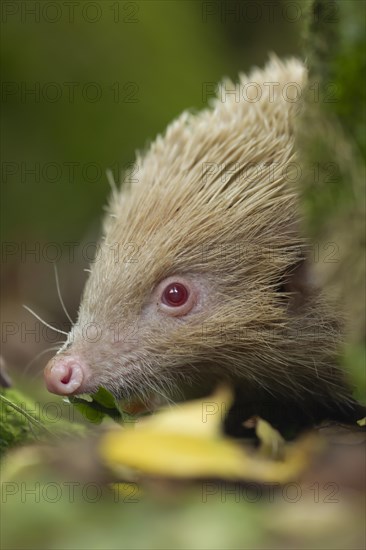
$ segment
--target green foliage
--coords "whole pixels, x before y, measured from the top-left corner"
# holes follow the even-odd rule
[[[345,216],[351,211],[359,216],[363,213],[364,205],[362,194],[364,185],[362,155],[364,160],[366,153],[365,87],[362,77],[366,70],[366,39],[364,24],[364,4],[355,0],[344,2],[329,2],[325,0],[317,0],[313,3],[309,18],[309,24],[306,34],[306,56],[309,68],[310,82],[307,100],[307,119],[305,119],[301,145],[307,157],[308,165],[317,169],[317,173],[308,177],[304,182],[306,191],[305,198],[309,229],[315,238],[325,231],[332,219]]]
[[[339,307],[344,310],[347,321],[347,344],[343,362],[350,373],[359,398],[366,399],[365,360],[365,339],[366,327],[364,306],[365,302],[366,248],[365,160],[366,156],[366,89],[364,79],[366,72],[365,4],[356,0],[329,2],[325,0],[316,0],[308,5],[308,25],[305,30],[306,52],[310,74],[310,82],[307,98],[305,115],[301,122],[298,142],[301,158],[305,167],[302,183],[304,192],[303,203],[306,221],[306,230],[311,236],[315,245],[322,247],[332,246],[336,253],[331,262],[324,261],[316,267],[324,285],[339,301]]]
[[[32,441],[37,438],[37,432],[41,431],[44,429],[30,413],[25,413],[23,408],[26,401],[30,409],[32,409],[32,404],[30,399],[13,390],[5,390],[0,395],[0,453],[2,454],[9,448]]]
[[[331,101],[325,102],[323,106],[324,111],[335,114],[343,128],[357,145],[365,156],[366,152],[365,109],[366,91],[362,77],[365,73],[366,67],[365,3],[356,0],[331,2],[324,0],[316,0],[313,5],[312,12],[312,22],[309,26],[308,33],[308,44],[309,64],[312,76],[321,76],[324,86],[331,86],[334,93]]]
[[[99,424],[108,417],[121,424],[135,422],[135,418],[126,412],[122,410],[121,406],[108,391],[101,387],[95,394],[80,396],[72,396],[63,400],[76,409],[87,422],[85,426],[77,422],[70,423],[66,418],[50,418],[47,414],[47,410],[38,402],[18,390],[10,389],[3,389],[0,394],[0,455],[9,449],[17,446],[40,441],[49,441],[61,436],[86,434],[88,430],[88,424]]]
[[[57,421],[47,415],[47,410],[42,407],[41,404],[18,390],[10,389],[1,389],[0,398],[0,455],[6,451],[14,447],[25,444],[43,441],[51,441],[67,435],[82,435],[85,431],[82,425],[76,422],[70,423],[65,419],[57,418]]]
[[[90,395],[78,396],[70,396],[64,400],[68,402],[74,406],[83,416],[88,421],[96,424],[100,424],[104,418],[108,417],[119,423],[130,422],[134,422],[133,417],[126,412],[122,410],[121,406],[109,391],[102,387],[100,387],[96,393]]]

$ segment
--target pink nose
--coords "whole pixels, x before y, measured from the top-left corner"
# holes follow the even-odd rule
[[[44,377],[47,389],[51,392],[60,395],[69,395],[75,393],[80,393],[81,387],[85,377],[86,371],[85,367],[82,362],[78,359],[70,357],[56,356],[46,365],[44,372]]]

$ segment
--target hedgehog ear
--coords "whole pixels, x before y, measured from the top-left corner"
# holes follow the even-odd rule
[[[288,303],[289,311],[295,311],[306,304],[309,298],[312,294],[315,288],[314,279],[309,262],[306,258],[301,258],[294,266],[285,272],[278,288],[278,291],[283,294]]]

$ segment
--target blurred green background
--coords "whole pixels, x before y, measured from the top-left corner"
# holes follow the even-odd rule
[[[118,181],[121,173],[134,159],[135,150],[143,148],[185,109],[199,110],[208,103],[204,91],[207,83],[212,88],[224,75],[235,79],[239,72],[264,63],[270,51],[282,56],[297,54],[300,49],[300,25],[303,21],[305,6],[300,3],[275,1],[129,1],[77,2],[72,6],[64,2],[29,2],[3,2],[2,9],[2,226],[3,351],[8,367],[22,369],[42,349],[53,344],[55,338],[50,331],[46,331],[21,306],[26,303],[48,321],[67,330],[68,324],[57,297],[52,261],[57,261],[64,300],[71,315],[75,317],[86,274],[83,270],[94,253],[93,245],[85,249],[85,244],[97,240],[103,210],[109,191],[105,170],[109,167]],[[31,367],[37,372],[41,369],[46,356]]]

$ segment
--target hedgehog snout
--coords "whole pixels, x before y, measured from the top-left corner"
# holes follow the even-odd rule
[[[79,356],[72,356],[56,355],[47,365],[44,371],[44,377],[47,389],[51,392],[60,395],[70,395],[74,393],[83,393],[83,387],[89,374],[87,365]]]

